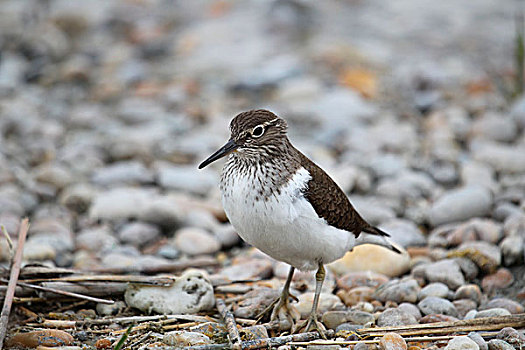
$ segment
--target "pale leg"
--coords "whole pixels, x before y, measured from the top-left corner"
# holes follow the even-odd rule
[[[311,312],[307,320],[306,320],[294,331],[297,332],[302,329],[306,332],[313,330],[318,331],[321,336],[326,339],[326,336],[324,332],[326,330],[322,323],[318,321],[317,316],[317,311],[319,300],[319,298],[325,277],[325,270],[322,263],[320,263],[316,275],[316,286],[314,298]]]

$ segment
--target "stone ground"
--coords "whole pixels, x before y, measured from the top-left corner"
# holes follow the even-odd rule
[[[282,335],[272,327],[250,328],[254,315],[274,298],[286,276],[287,267],[246,246],[228,223],[220,204],[218,182],[221,163],[198,172],[195,166],[228,138],[228,121],[240,111],[257,108],[270,109],[289,121],[291,141],[332,175],[364,217],[392,234],[392,240],[407,251],[401,257],[366,245],[331,265],[320,305],[325,325],[337,331],[341,340],[352,338],[349,332],[366,326],[408,325],[523,313],[525,301],[525,97],[515,93],[515,61],[516,13],[522,12],[519,1],[482,0],[471,2],[418,0],[380,1],[312,1],[290,0],[254,1],[31,1],[0,2],[0,222],[15,242],[21,216],[29,216],[32,225],[24,249],[24,262],[46,267],[56,275],[59,268],[115,274],[128,271],[175,272],[179,276],[169,289],[105,281],[94,285],[51,282],[34,282],[119,302],[109,308],[94,302],[75,303],[50,293],[40,294],[25,288],[18,291],[8,333],[11,345],[37,338],[37,330],[80,348],[104,348],[116,343],[127,324],[113,318],[161,314],[188,314],[169,323],[149,325],[148,331],[133,331],[127,344],[131,349],[161,344],[177,346],[224,342],[224,330],[216,318],[215,297],[225,298],[242,329],[243,339]],[[506,329],[486,335],[482,332],[433,343],[409,343],[411,348],[488,349],[519,348],[524,332]],[[311,273],[300,273],[292,285],[303,318],[310,308],[314,282]],[[405,340],[388,335],[377,345],[383,349],[406,348]],[[11,255],[6,239],[0,242],[0,259],[6,268]],[[50,331],[50,326],[65,321],[77,321],[76,328]],[[110,320],[97,330],[91,320]],[[32,346],[47,344],[37,339]]]

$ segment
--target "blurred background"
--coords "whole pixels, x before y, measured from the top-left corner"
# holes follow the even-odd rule
[[[523,215],[525,183],[525,100],[521,97],[523,77],[523,39],[520,1],[480,0],[475,2],[419,0],[378,1],[372,0],[163,1],[157,0],[83,1],[0,1],[0,221],[11,235],[16,233],[20,216],[29,215],[33,223],[25,250],[25,259],[78,268],[156,264],[178,258],[206,254],[218,254],[224,260],[242,244],[223,214],[219,198],[218,181],[221,162],[199,172],[195,166],[228,139],[228,121],[242,110],[268,108],[289,121],[291,141],[333,176],[366,218],[390,232],[402,246],[430,245],[447,247],[462,242],[447,240],[439,226],[483,218],[481,231],[497,227],[497,237],[490,240],[496,246],[504,238],[503,224],[512,214]],[[1,242],[0,259],[7,260],[6,242]],[[513,261],[523,261],[523,251],[514,254]]]

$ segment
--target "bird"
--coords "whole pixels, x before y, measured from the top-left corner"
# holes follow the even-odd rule
[[[224,145],[201,163],[197,168],[201,169],[221,158],[228,157],[220,175],[220,188],[223,208],[230,222],[243,240],[275,259],[291,265],[281,295],[265,310],[272,321],[285,319],[289,321],[293,332],[306,331],[318,331],[324,338],[326,329],[318,319],[317,311],[321,289],[326,275],[324,265],[339,259],[356,246],[368,243],[380,245],[400,254],[398,249],[387,240],[389,234],[370,224],[357,212],[344,192],[327,173],[292,145],[287,135],[288,123],[269,110],[259,109],[239,113],[230,122],[230,138]],[[290,285],[296,269],[303,271],[317,270],[315,276],[316,284],[312,308],[308,318],[299,324],[300,315],[290,302]]]

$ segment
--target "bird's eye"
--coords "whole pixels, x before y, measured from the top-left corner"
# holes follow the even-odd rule
[[[263,135],[264,131],[264,127],[260,125],[258,126],[256,126],[252,131],[252,136],[256,138],[257,138]]]

